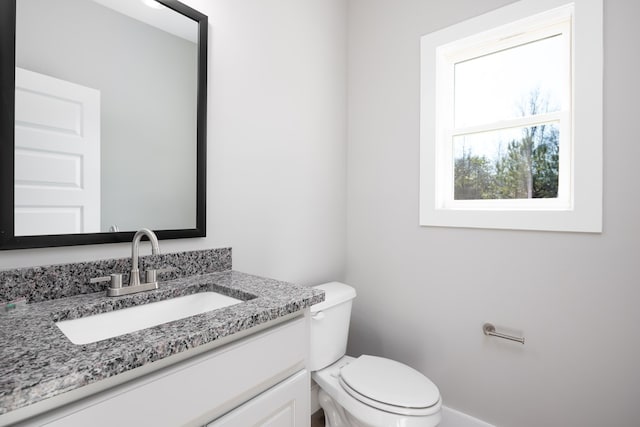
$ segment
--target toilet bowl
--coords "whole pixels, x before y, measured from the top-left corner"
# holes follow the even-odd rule
[[[415,369],[394,360],[374,356],[364,355],[356,358],[345,355],[352,301],[356,294],[354,289],[342,283],[332,282],[315,287],[325,291],[325,302],[311,306],[311,343],[310,364],[313,379],[320,388],[318,400],[325,413],[326,427],[435,427],[441,422],[441,401],[438,388],[427,378]]]

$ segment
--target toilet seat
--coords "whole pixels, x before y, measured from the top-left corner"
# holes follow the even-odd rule
[[[378,427],[400,426],[405,427],[437,427],[442,419],[442,403],[441,399],[428,410],[432,411],[425,415],[404,415],[381,409],[365,403],[353,396],[341,385],[339,380],[341,368],[357,360],[350,356],[344,356],[337,361],[323,369],[311,373],[312,379],[320,386],[319,397],[325,395],[320,401],[322,408],[331,412],[338,410],[351,420],[359,420],[359,424],[352,421],[337,422],[337,426],[357,425],[361,426]]]
[[[438,388],[427,378],[415,369],[396,361],[379,357],[363,355],[341,368],[339,374],[339,383],[346,392],[354,398],[365,404],[384,411],[401,415],[422,416],[429,415],[440,410],[440,396]]]

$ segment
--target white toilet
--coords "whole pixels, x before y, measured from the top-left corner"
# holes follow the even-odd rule
[[[333,282],[315,286],[325,291],[325,301],[311,307],[312,314],[310,364],[313,379],[319,386],[319,402],[325,413],[326,427],[435,427],[441,422],[441,401],[439,391],[435,384],[419,372],[399,362],[384,358],[365,355],[356,358],[345,356],[352,302],[356,295],[355,289],[342,283]]]

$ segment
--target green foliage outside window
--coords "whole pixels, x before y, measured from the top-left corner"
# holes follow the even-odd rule
[[[494,155],[474,155],[472,147],[463,146],[461,152],[454,160],[454,200],[556,198],[558,194],[559,158],[559,129],[554,123],[548,123],[522,128],[520,138],[514,138],[508,141],[497,141],[498,149]],[[521,110],[522,115],[533,115],[546,112],[548,106],[539,100],[538,91],[534,91]]]

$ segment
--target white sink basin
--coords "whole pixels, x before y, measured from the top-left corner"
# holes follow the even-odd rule
[[[76,319],[62,321],[55,323],[58,327],[73,344],[87,344],[114,337],[203,313],[243,302],[244,301],[214,292],[202,292],[185,296],[157,302],[94,315]]]

